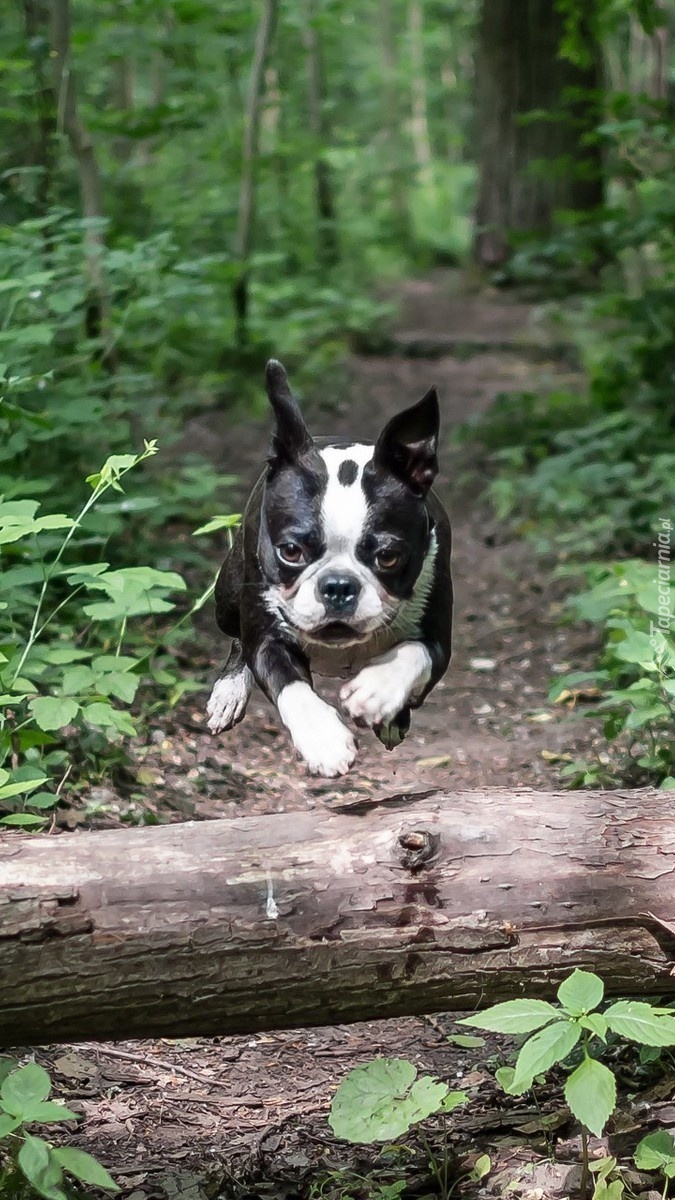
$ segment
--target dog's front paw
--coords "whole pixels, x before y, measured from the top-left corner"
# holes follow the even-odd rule
[[[294,739],[294,743],[311,774],[327,777],[337,777],[347,773],[355,760],[357,749],[355,740],[348,728],[343,724],[335,710],[330,709],[334,719],[318,722],[312,730],[308,730],[298,739]]]
[[[430,675],[430,656],[424,645],[418,642],[404,642],[365,667],[350,681],[344,684],[340,692],[340,704],[354,721],[371,727],[389,724],[407,706],[409,701],[420,693]]]
[[[237,670],[218,679],[213,688],[207,707],[207,726],[211,733],[216,734],[230,729],[244,717],[253,685],[253,675],[247,666],[243,665]]]
[[[349,729],[345,726],[336,710],[315,694],[309,684],[298,680],[284,688],[280,693],[277,704],[280,715],[290,734],[295,747],[312,774],[330,777],[346,774],[356,758],[357,745]]]
[[[379,664],[363,668],[354,679],[343,685],[340,691],[341,705],[354,721],[371,727],[389,723],[404,706],[407,695],[400,679],[396,675],[390,664]]]

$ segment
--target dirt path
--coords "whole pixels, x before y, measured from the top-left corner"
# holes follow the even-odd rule
[[[571,740],[573,731],[546,697],[551,674],[577,664],[585,648],[556,624],[558,612],[550,581],[522,543],[496,543],[495,530],[464,479],[461,459],[444,449],[440,484],[455,527],[454,573],[457,593],[454,660],[448,675],[415,717],[410,738],[391,755],[370,735],[363,735],[357,767],[343,781],[320,781],[304,775],[272,710],[259,696],[252,700],[246,720],[233,732],[217,740],[205,733],[201,696],[184,711],[184,722],[161,728],[144,754],[145,783],[161,794],[174,819],[235,815],[258,810],[288,812],[347,796],[514,783],[546,788],[555,778],[541,751],[552,753]],[[205,1042],[131,1043],[113,1048],[56,1049],[50,1056],[58,1091],[87,1116],[86,1127],[74,1140],[101,1156],[135,1200],[151,1197],[299,1197],[325,1166],[355,1159],[330,1140],[325,1114],[336,1083],[355,1064],[382,1053],[409,1056],[421,1066],[474,1091],[484,1126],[474,1114],[458,1123],[456,1139],[477,1150],[476,1129],[502,1127],[509,1119],[494,1096],[492,1073],[474,1061],[488,1053],[448,1046],[451,1019],[414,1019]],[[454,276],[441,273],[430,280],[409,282],[403,292],[402,330],[453,337],[464,347],[477,342],[482,351],[465,358],[353,357],[344,402],[328,410],[311,401],[304,406],[313,432],[376,435],[386,416],[418,398],[431,383],[439,385],[446,433],[473,413],[483,412],[501,390],[559,387],[563,367],[526,349],[537,337],[529,308],[502,300],[458,296]],[[266,446],[268,422],[234,433],[228,423],[212,418],[193,422],[188,434],[191,447],[207,449],[221,468],[252,477]],[[204,648],[215,669],[222,655],[214,629]],[[529,1152],[509,1151],[516,1166]]]
[[[584,647],[578,636],[558,628],[559,608],[548,576],[533,564],[530,549],[521,542],[496,542],[493,520],[476,500],[477,481],[467,485],[461,454],[449,451],[450,431],[473,415],[483,412],[503,390],[559,388],[565,368],[541,355],[542,336],[528,307],[503,300],[458,296],[456,275],[440,273],[429,280],[410,281],[403,290],[401,328],[406,338],[420,330],[480,351],[466,358],[353,357],[349,362],[345,401],[329,407],[308,399],[303,403],[312,432],[375,437],[389,415],[417,399],[432,382],[438,385],[442,407],[444,436],[439,485],[453,522],[455,596],[454,657],[447,676],[413,717],[411,736],[395,752],[387,752],[368,731],[359,735],[360,751],[354,770],[339,782],[311,779],[301,768],[273,709],[255,692],[244,723],[218,740],[203,732],[203,709],[194,704],[187,729],[169,730],[161,755],[150,751],[148,761],[180,812],[199,817],[240,814],[245,811],[285,811],[375,792],[516,784],[545,788],[556,778],[541,753],[554,754],[575,736],[565,713],[546,703],[551,676],[577,666]],[[268,439],[269,420],[237,433],[228,420],[210,417],[193,422],[188,434],[190,444],[209,453],[223,470],[237,472],[244,482],[255,478]],[[204,635],[214,674],[222,657],[220,636],[212,622]],[[494,343],[500,350],[481,349]]]

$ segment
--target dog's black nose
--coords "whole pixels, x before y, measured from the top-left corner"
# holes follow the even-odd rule
[[[355,576],[349,575],[337,575],[331,574],[323,577],[319,582],[319,593],[327,609],[345,615],[352,614],[355,610],[361,588],[361,584]]]

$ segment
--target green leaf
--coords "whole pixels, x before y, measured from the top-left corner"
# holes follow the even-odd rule
[[[522,1085],[530,1087],[535,1076],[544,1073],[557,1063],[565,1059],[581,1038],[581,1028],[575,1023],[564,1021],[558,1021],[535,1033],[521,1048],[516,1064],[512,1088],[519,1091]]]
[[[622,1179],[617,1179],[608,1183],[605,1179],[599,1180],[594,1190],[592,1200],[623,1200],[625,1192],[625,1186]]]
[[[169,612],[174,608],[174,604],[159,597],[134,595],[130,595],[113,601],[92,603],[83,606],[83,612],[94,620],[99,621],[113,620],[118,621],[124,618]]]
[[[654,1171],[663,1171],[664,1167],[675,1161],[675,1140],[671,1134],[665,1130],[660,1130],[643,1138],[636,1148],[634,1156],[635,1165],[639,1170]]]
[[[494,1032],[505,1033],[528,1033],[540,1028],[551,1021],[561,1019],[560,1011],[547,1002],[535,999],[519,999],[498,1004],[472,1017],[462,1019],[458,1023]]]
[[[495,1079],[506,1093],[512,1095],[518,1095],[522,1094],[529,1089],[530,1083],[526,1081],[514,1087],[515,1073],[515,1068],[511,1066],[502,1066],[495,1071]]]
[[[98,689],[102,694],[113,696],[129,704],[133,701],[141,681],[139,676],[127,672],[120,671],[116,672],[107,672],[98,679]]]
[[[64,695],[71,696],[80,695],[84,692],[90,690],[96,681],[96,674],[89,666],[81,664],[68,668],[63,674],[60,689]]]
[[[22,1116],[25,1109],[31,1104],[46,1100],[51,1090],[51,1081],[48,1073],[36,1063],[31,1062],[13,1071],[5,1078],[0,1086],[0,1096],[7,1111],[16,1116]]]
[[[590,972],[577,969],[560,985],[557,994],[560,1003],[574,1016],[584,1015],[594,1009],[601,1003],[604,993],[604,984],[598,976]]]
[[[40,728],[46,731],[54,729],[60,729],[72,722],[79,710],[79,706],[74,700],[57,697],[38,697],[29,703],[28,708]]]
[[[578,1024],[583,1028],[597,1035],[602,1041],[606,1041],[606,1037],[608,1026],[606,1019],[601,1013],[591,1013],[578,1019]]]
[[[104,1167],[92,1155],[73,1147],[56,1148],[52,1153],[63,1168],[70,1174],[82,1182],[109,1190],[116,1191],[121,1190]]]
[[[49,1200],[66,1200],[65,1194],[60,1186],[63,1176],[60,1165],[51,1153],[48,1144],[41,1139],[26,1133],[17,1157],[18,1165],[26,1178],[40,1195]]]
[[[130,671],[138,665],[138,659],[127,655],[100,655],[93,659],[92,664],[93,668],[98,674],[123,671],[124,672]]]
[[[447,1113],[454,1111],[456,1108],[468,1103],[469,1097],[467,1093],[463,1091],[451,1091],[445,1096],[440,1105],[440,1111]]]
[[[51,1101],[41,1101],[32,1105],[28,1105],[24,1111],[23,1118],[24,1122],[52,1123],[80,1119],[79,1115],[60,1103]]]
[[[0,825],[12,827],[35,828],[44,826],[46,821],[45,817],[34,814],[26,813],[13,813],[0,818]]]
[[[193,536],[199,536],[208,534],[224,528],[233,528],[241,524],[242,514],[231,514],[229,515],[217,516],[194,531]]]
[[[616,1085],[614,1075],[606,1066],[595,1059],[586,1058],[574,1072],[569,1076],[565,1086],[565,1100],[576,1119],[598,1137],[601,1137],[606,1123],[616,1106]]]
[[[17,1117],[13,1117],[8,1114],[0,1114],[0,1138],[3,1138],[16,1129],[21,1125],[21,1119]]]
[[[91,658],[92,651],[82,650],[69,646],[55,646],[57,647],[45,649],[44,656],[45,660],[56,665],[67,665],[85,659]]]
[[[44,782],[47,777],[43,774],[38,777],[15,780],[6,784],[3,782],[0,786],[0,800],[9,798],[13,796],[29,792]]]
[[[473,1181],[479,1181],[488,1175],[492,1167],[490,1155],[486,1154],[482,1154],[476,1161],[470,1173],[470,1179]]]
[[[675,1017],[657,1014],[647,1002],[624,1000],[615,1003],[606,1010],[604,1015],[610,1029],[619,1035],[644,1045],[660,1047],[675,1045]]]
[[[7,1076],[18,1068],[19,1064],[14,1058],[3,1056],[0,1059],[0,1085]]]
[[[82,708],[83,716],[88,723],[98,728],[114,731],[124,735],[133,736],[137,733],[135,725],[127,713],[114,708],[110,705],[102,702],[97,702]]]
[[[25,802],[32,809],[36,809],[42,810],[55,807],[59,801],[59,797],[54,793],[43,791],[32,795]]]
[[[470,1049],[483,1047],[485,1044],[485,1039],[479,1036],[465,1035],[460,1034],[448,1036],[448,1041],[452,1044],[462,1048]]]
[[[411,1126],[437,1111],[448,1092],[447,1085],[429,1077],[417,1078],[416,1068],[410,1061],[399,1059],[379,1059],[351,1071],[339,1086],[332,1102],[329,1122],[336,1136],[345,1140],[357,1143],[394,1140],[403,1135]]]

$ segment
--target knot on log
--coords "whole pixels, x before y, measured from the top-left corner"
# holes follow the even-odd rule
[[[427,865],[437,856],[440,845],[440,835],[434,834],[427,830],[416,829],[402,833],[398,839],[401,850],[400,858],[403,867],[412,872],[417,872]]]

